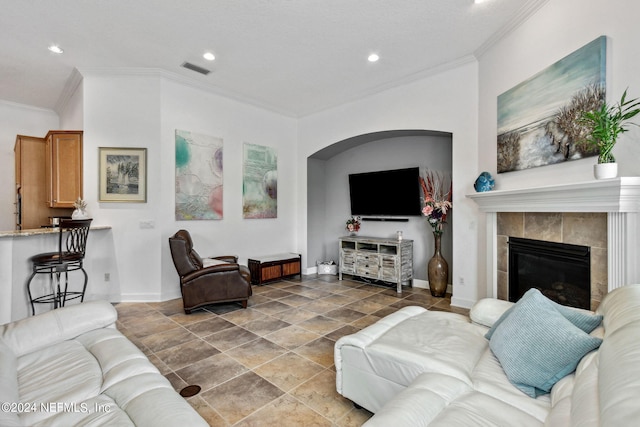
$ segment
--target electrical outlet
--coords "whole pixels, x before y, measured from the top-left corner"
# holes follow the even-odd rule
[[[105,282],[109,282],[110,280],[110,273],[105,273],[104,276],[104,280]]]
[[[459,285],[464,286],[465,284],[465,282],[464,277],[460,276],[459,279]]]

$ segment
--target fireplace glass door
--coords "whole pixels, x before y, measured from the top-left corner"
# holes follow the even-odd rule
[[[509,242],[509,300],[516,303],[528,289],[537,288],[543,294],[552,300],[564,305],[586,309],[590,309],[590,248],[585,246],[510,237]]]

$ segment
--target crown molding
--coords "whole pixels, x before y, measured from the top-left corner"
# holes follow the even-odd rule
[[[524,5],[513,18],[479,47],[473,54],[478,58],[479,58],[498,42],[524,23],[550,0],[531,0]]]
[[[54,107],[54,111],[60,114],[65,110],[69,102],[75,93],[81,83],[83,79],[81,73],[75,67],[67,80],[63,89]]]
[[[401,87],[442,73],[462,66],[471,63],[477,62],[477,58],[473,55],[468,55],[452,61],[412,73],[400,78],[375,86],[349,98],[344,98],[339,102],[326,106],[315,109],[309,109],[299,114],[297,118],[300,118],[325,111],[347,104],[359,101],[368,97],[376,95],[390,89]]]
[[[83,67],[78,70],[84,76],[100,76],[123,77],[154,77],[161,78],[181,84],[185,86],[222,96],[236,101],[293,118],[298,117],[295,113],[274,106],[270,104],[261,102],[249,97],[239,94],[235,92],[223,89],[213,84],[202,82],[193,78],[183,76],[176,73],[157,68],[97,67]]]
[[[33,112],[48,113],[57,114],[53,109],[38,107],[30,105],[9,101],[0,99],[0,105],[5,105],[14,109],[18,109],[27,110]]]

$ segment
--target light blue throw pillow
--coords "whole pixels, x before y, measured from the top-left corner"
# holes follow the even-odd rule
[[[602,323],[602,315],[591,314],[580,310],[562,305],[550,300],[542,295],[538,289],[532,288],[526,292],[521,299],[521,300],[531,293],[537,293],[541,297],[547,300],[551,304],[568,320],[577,327],[586,333],[590,333]],[[513,306],[506,311],[502,315],[492,326],[489,331],[485,334],[485,338],[490,340],[495,330],[502,322],[511,313],[515,306]]]
[[[562,315],[554,303],[538,292],[527,292],[519,302],[513,306],[509,315],[504,318],[496,328],[490,339],[490,347],[502,366],[510,382],[526,394],[534,398],[549,392],[555,383],[575,370],[578,363],[586,354],[600,346],[602,339],[590,336]]]

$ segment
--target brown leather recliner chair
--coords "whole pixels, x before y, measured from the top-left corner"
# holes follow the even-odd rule
[[[175,235],[169,238],[169,243],[173,261],[179,276],[184,309],[186,314],[190,314],[193,309],[210,304],[225,302],[240,301],[243,308],[247,308],[247,302],[252,293],[250,282],[250,273],[247,267],[237,264],[237,256],[222,256],[212,258],[224,262],[216,265],[204,267],[202,259],[194,249],[190,233],[185,230],[179,230]]]

